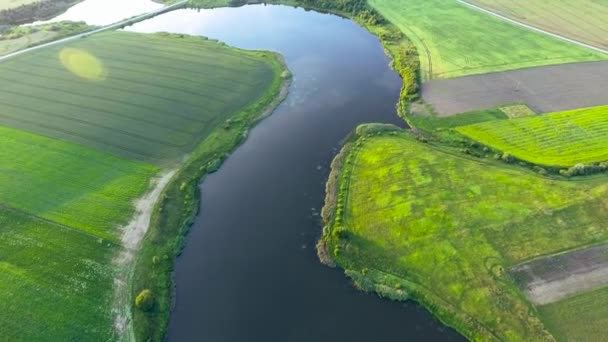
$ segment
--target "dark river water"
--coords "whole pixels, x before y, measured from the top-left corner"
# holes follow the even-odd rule
[[[341,270],[328,268],[318,262],[314,246],[322,231],[318,212],[323,204],[325,182],[329,172],[329,165],[347,134],[361,123],[376,122],[403,124],[396,114],[395,108],[401,84],[399,77],[388,68],[389,61],[377,39],[352,22],[338,17],[281,6],[252,6],[205,11],[178,10],[135,25],[128,30],[147,32],[163,31],[204,35],[243,48],[274,50],[283,54],[294,77],[288,98],[272,115],[254,128],[246,142],[229,158],[218,172],[206,178],[202,185],[202,205],[200,214],[188,238],[186,247],[176,266],[176,306],[171,318],[169,336],[170,341],[264,341],[439,341],[462,340],[461,336],[443,326],[417,304],[392,302],[356,290]]]

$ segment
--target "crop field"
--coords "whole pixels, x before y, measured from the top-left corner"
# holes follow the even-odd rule
[[[107,341],[112,339],[112,329],[110,313],[113,271],[110,260],[117,249],[115,244],[75,229],[50,222],[19,211],[8,209],[0,205],[0,308],[2,312],[0,316],[0,339],[4,341],[32,341],[45,340],[80,341],[84,340]]]
[[[126,221],[133,211],[132,201],[148,189],[151,177],[159,171],[156,167],[138,162],[127,160],[58,140],[44,137],[0,126],[0,188],[0,203],[4,204],[59,223],[75,228],[104,239],[114,240],[115,229]]]
[[[400,28],[416,45],[421,58],[423,79],[448,78],[467,75],[545,65],[606,59],[608,56],[558,39],[511,24],[461,4],[454,0],[429,0],[425,1],[407,0],[369,0],[370,4],[389,20]]]
[[[243,138],[243,130],[253,121],[277,93],[282,83],[280,63],[275,55],[267,52],[237,50],[216,42],[197,37],[162,34],[149,35],[124,32],[109,32],[28,53],[0,62],[0,222],[0,340],[110,341],[118,338],[114,325],[116,303],[115,282],[119,273],[116,260],[125,247],[122,240],[123,228],[133,217],[136,201],[150,189],[152,179],[164,169],[173,168],[190,153],[202,154],[212,160],[222,157]],[[189,169],[183,176],[196,184],[195,174]],[[209,147],[198,151],[203,139]],[[202,163],[192,167],[201,172]]]
[[[608,227],[604,224],[608,219],[608,185],[603,178],[577,182],[558,181],[540,177],[531,172],[478,161],[439,151],[428,144],[420,143],[408,132],[393,132],[359,139],[346,159],[339,186],[340,191],[334,220],[324,232],[324,239],[335,260],[361,287],[395,299],[413,298],[428,308],[443,321],[471,339],[523,340],[528,341],[545,339],[548,335],[540,319],[505,270],[511,266],[534,257],[608,240]]]
[[[516,103],[525,104],[538,113],[555,112],[597,106],[606,105],[606,93],[604,89],[608,89],[608,78],[604,76],[608,71],[608,61],[555,65],[485,74],[468,76],[451,79],[432,80],[423,84],[421,94],[423,99],[434,108],[439,115],[446,116],[469,111],[493,108]]]
[[[608,324],[608,287],[601,289],[581,294],[571,298],[555,303],[539,307],[539,312],[546,325],[554,334],[558,341],[605,341]]]
[[[469,0],[469,2],[523,23],[591,45],[608,50],[608,23],[606,19],[608,15],[608,2],[604,1],[590,0],[564,1],[536,0]]]
[[[519,159],[541,165],[551,166],[568,167],[581,163],[588,163],[608,161],[608,106],[601,106],[570,111],[553,113],[532,117],[510,120],[492,121],[455,128],[458,132],[485,145],[501,151],[509,153]]]
[[[198,37],[152,35],[124,32],[108,32],[12,58],[0,64],[0,124],[66,140],[128,158],[136,159],[162,166],[174,165],[196,146],[200,140],[215,128],[225,123],[228,118],[262,95],[274,80],[275,74],[267,53],[239,51]]]

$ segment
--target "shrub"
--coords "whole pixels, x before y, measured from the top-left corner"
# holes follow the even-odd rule
[[[150,311],[153,309],[154,305],[154,296],[151,290],[147,289],[143,289],[136,298],[135,301],[135,306],[139,309],[143,311]]]

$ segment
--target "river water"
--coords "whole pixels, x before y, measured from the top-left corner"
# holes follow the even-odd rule
[[[389,62],[377,38],[352,22],[335,16],[282,6],[253,5],[244,7],[209,10],[179,10],[133,25],[129,30],[141,32],[164,31],[208,36],[242,48],[272,50],[282,53],[294,77],[289,96],[273,115],[253,129],[247,141],[229,158],[218,172],[206,178],[202,186],[202,208],[187,241],[186,247],[176,266],[176,306],[170,322],[169,339],[173,341],[201,340],[212,341],[437,341],[462,340],[461,336],[442,326],[417,304],[391,302],[356,290],[341,270],[328,268],[319,263],[314,247],[321,231],[319,212],[323,204],[325,182],[329,172],[329,165],[343,138],[359,124],[369,122],[393,123],[403,126],[395,111],[401,84],[400,77],[388,68]]]

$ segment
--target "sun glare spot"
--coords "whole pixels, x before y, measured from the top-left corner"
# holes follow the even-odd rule
[[[88,52],[80,49],[70,48],[66,48],[61,51],[59,55],[61,62],[65,68],[82,79],[97,81],[106,79],[107,72],[100,60]]]

